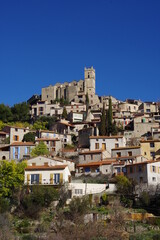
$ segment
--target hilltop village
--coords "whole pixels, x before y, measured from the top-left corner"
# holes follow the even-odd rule
[[[84,185],[80,186],[73,182],[72,184],[72,179],[88,176],[94,177],[100,175],[106,175],[108,178],[108,183],[115,175],[124,175],[133,180],[142,188],[147,189],[151,186],[157,187],[160,181],[160,122],[159,105],[155,102],[143,102],[139,100],[129,99],[125,101],[121,101],[111,96],[97,96],[95,87],[96,83],[95,72],[95,68],[84,68],[84,80],[60,83],[42,88],[41,96],[37,95],[33,95],[28,101],[30,108],[30,118],[32,122],[41,117],[53,117],[57,120],[50,125],[48,130],[44,130],[40,129],[36,131],[32,129],[12,126],[5,126],[0,133],[1,144],[0,149],[0,160],[9,160],[14,159],[19,162],[27,158],[28,166],[25,170],[25,183],[31,185],[35,183],[52,185],[57,184],[61,181],[70,183],[70,187],[72,191],[72,195],[84,195],[89,190],[91,194],[96,189],[88,189],[84,191]],[[46,156],[31,157],[31,152],[41,141],[47,146],[48,152]],[[24,135],[34,132],[35,136],[34,142],[24,141]],[[9,137],[9,143],[4,145],[4,140]],[[113,191],[109,184],[108,191]]]
[[[19,212],[19,219],[23,219],[25,216],[34,217],[41,212],[37,201],[41,201],[43,191],[45,202],[41,205],[46,207],[55,197],[55,192],[49,196],[49,190],[54,189],[60,191],[57,199],[65,214],[64,207],[66,203],[71,201],[70,213],[76,211],[78,215],[83,213],[79,210],[75,210],[74,207],[79,206],[79,200],[73,201],[81,196],[81,199],[89,195],[90,203],[90,207],[97,206],[108,205],[112,197],[119,198],[122,205],[126,207],[149,207],[155,213],[160,214],[158,207],[160,179],[160,104],[157,102],[144,102],[134,99],[128,99],[121,101],[112,96],[97,96],[95,87],[96,85],[95,68],[84,68],[84,80],[60,83],[42,88],[41,95],[34,95],[25,103],[15,105],[12,109],[12,119],[9,113],[10,109],[4,110],[5,106],[1,103],[0,110],[1,119],[0,142],[0,158],[1,162],[0,175],[0,213],[5,209],[4,203],[15,204],[15,192],[17,192],[17,204],[14,212]],[[34,190],[33,186],[45,188],[38,196],[38,190]],[[120,227],[121,234],[125,231],[123,223]],[[106,239],[125,239],[112,237]],[[23,189],[22,186],[27,186],[27,191]],[[30,196],[32,200],[29,200],[28,193],[31,192]],[[115,199],[109,209],[113,208]],[[87,203],[82,201],[83,208]],[[27,106],[28,112],[23,111]],[[116,221],[114,227],[118,226]],[[117,214],[114,220],[117,221]],[[22,114],[21,118],[17,114]],[[7,117],[11,119],[9,123]],[[24,119],[17,123],[19,119]],[[19,164],[23,164],[22,169]],[[116,236],[120,236],[117,231]],[[12,172],[17,171],[15,175]]]

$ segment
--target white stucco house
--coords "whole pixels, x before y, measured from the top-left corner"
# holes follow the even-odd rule
[[[103,158],[111,157],[111,151],[113,148],[124,147],[126,146],[126,140],[124,136],[91,136],[90,139],[90,150],[102,150],[103,152]]]

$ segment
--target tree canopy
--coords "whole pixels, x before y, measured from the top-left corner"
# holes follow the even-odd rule
[[[65,106],[63,109],[62,117],[63,119],[67,119],[67,111]]]
[[[32,157],[34,157],[42,155],[48,155],[49,153],[48,149],[47,148],[47,147],[44,142],[40,142],[36,147],[32,149],[31,154]]]
[[[12,160],[13,161],[1,161],[0,164],[0,197],[4,197],[11,198],[15,190],[19,188],[24,182],[24,170],[26,166],[27,166],[25,162],[17,163],[16,162]]]
[[[105,136],[106,134],[106,117],[105,106],[103,105],[102,115],[101,116],[100,129],[99,128],[100,132],[100,136]]]
[[[35,135],[37,135],[33,132],[29,132],[25,134],[22,141],[25,142],[35,142]]]
[[[22,103],[15,104],[12,108],[11,106],[11,111],[13,115],[13,121],[19,121],[24,122],[29,121],[30,117],[29,112],[29,106],[26,102],[22,102]]]

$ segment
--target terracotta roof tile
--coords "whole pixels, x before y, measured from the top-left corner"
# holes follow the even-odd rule
[[[90,136],[90,139],[110,139],[119,138],[123,138],[123,136],[122,136],[116,135],[118,136]]]
[[[68,166],[66,165],[62,165],[48,166],[45,165],[41,166],[27,166],[25,169],[25,171],[35,171],[38,170],[36,171],[41,170],[53,170],[64,169]]]
[[[56,138],[39,138],[35,139],[35,141],[60,141],[60,139]]]
[[[102,150],[90,150],[92,151],[88,151],[80,152],[79,155],[90,154],[102,153]]]
[[[34,146],[36,145],[32,142],[14,142],[9,146]]]
[[[125,149],[123,150],[128,149],[139,149],[141,147],[139,146],[128,146],[126,147],[121,147],[111,149],[113,150],[122,150]]]

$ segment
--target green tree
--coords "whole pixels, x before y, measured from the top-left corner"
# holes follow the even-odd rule
[[[63,109],[62,117],[63,119],[67,119],[67,111],[65,106]]]
[[[117,185],[116,183],[116,185],[118,193],[123,194],[121,195],[126,195],[130,193],[132,189],[132,184],[128,178],[124,176],[116,176]]]
[[[35,142],[35,135],[37,135],[33,132],[29,132],[25,134],[22,141],[25,142]]]
[[[45,123],[45,128],[49,130],[52,126],[54,123],[55,125],[56,120],[57,122],[57,118],[58,117],[54,116],[49,117],[51,116],[42,116],[38,118],[38,121],[42,122],[42,125],[44,121]]]
[[[41,156],[45,155],[48,155],[49,153],[48,149],[47,148],[47,147],[44,142],[40,142],[36,147],[32,149],[31,154],[32,157],[43,155]]]
[[[13,119],[13,115],[11,111],[10,107],[3,104],[0,104],[0,120],[4,122],[4,123],[11,122]]]
[[[25,194],[21,202],[23,210],[26,216],[34,218],[38,217],[40,212],[43,207],[48,207],[51,203],[52,201],[57,200],[58,200],[59,195],[58,190],[55,189],[55,188],[47,186],[38,186],[34,185],[33,187],[32,185],[32,190],[30,194]]]
[[[105,136],[106,134],[106,118],[105,107],[103,103],[103,108],[101,118],[100,127],[99,131],[100,129],[100,136]]]
[[[89,97],[87,92],[86,97],[86,115],[87,117],[89,106]]]
[[[38,120],[39,121],[36,121],[33,125],[33,129],[36,130],[46,130],[46,128],[47,122],[43,122]]]
[[[2,130],[5,124],[3,123],[4,122],[0,120],[0,130]]]
[[[1,161],[0,164],[0,197],[3,197],[12,198],[13,195],[16,190],[23,185],[24,181],[24,170],[26,166],[27,166],[25,162],[17,163],[17,165],[15,161],[8,162],[10,161]]]
[[[78,216],[82,216],[82,215],[86,214],[89,209],[90,201],[89,203],[89,198],[85,196],[83,197],[76,197],[72,199],[69,205],[69,209],[70,217],[73,219]]]
[[[13,121],[18,121],[25,122],[29,121],[30,117],[29,110],[29,105],[25,102],[21,102],[23,103],[15,104],[11,109],[13,116]]]
[[[112,111],[112,101],[110,96],[109,101],[109,107],[107,113],[107,135],[110,136],[108,135],[112,134],[112,118],[113,120]]]

